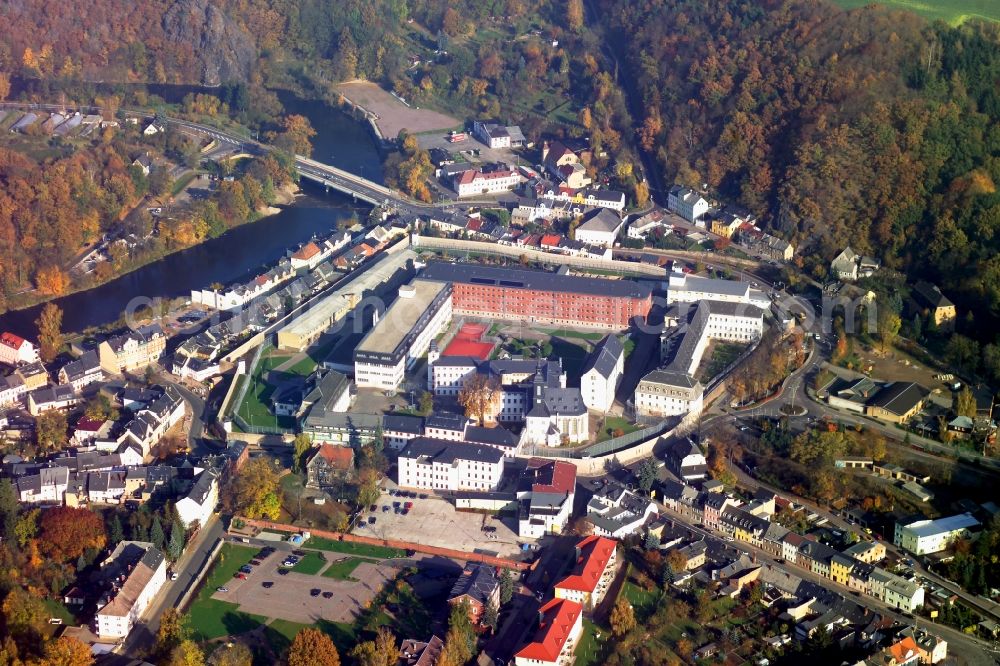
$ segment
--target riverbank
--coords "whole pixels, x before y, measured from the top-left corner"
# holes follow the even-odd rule
[[[0,310],[0,315],[3,315],[41,306],[48,302],[95,289],[109,283],[116,281],[129,274],[172,255],[198,246],[216,238],[221,238],[234,229],[250,224],[256,223],[278,214],[295,203],[302,193],[299,183],[292,182],[275,190],[275,199],[270,205],[262,207],[245,220],[231,227],[218,237],[207,237],[198,243],[171,249],[161,248],[149,250],[123,264],[118,271],[104,280],[94,280],[75,284],[64,293],[45,297],[38,295],[36,291],[26,292],[11,303],[12,307]],[[110,328],[118,327],[119,320],[107,323]]]

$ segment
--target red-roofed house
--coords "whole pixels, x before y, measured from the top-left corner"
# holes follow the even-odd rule
[[[353,471],[354,461],[354,453],[351,447],[325,443],[319,446],[307,464],[307,487],[320,489],[332,486],[335,481],[348,475]]]
[[[573,661],[573,656],[582,631],[582,607],[578,603],[562,599],[552,599],[539,609],[540,625],[533,641],[521,648],[515,655],[515,666],[569,666]]]
[[[324,253],[318,245],[314,242],[310,241],[305,244],[301,248],[291,255],[291,265],[293,269],[307,268],[312,269],[327,257],[329,253]]]
[[[576,547],[576,562],[571,574],[555,585],[554,592],[556,598],[569,600],[580,604],[586,611],[591,612],[602,600],[615,575],[617,564],[617,556],[616,551],[617,541],[596,535],[590,535],[581,540]]]
[[[528,460],[526,467],[518,482],[517,495],[519,507],[518,536],[530,538],[540,538],[546,534],[562,532],[568,522],[573,506],[576,481],[576,468],[572,463],[533,458]]]
[[[38,352],[34,345],[26,340],[14,334],[5,332],[0,335],[0,362],[8,365],[15,366],[26,363],[32,363],[38,360]]]
[[[520,176],[517,170],[508,167],[491,171],[468,170],[455,175],[452,180],[459,197],[463,197],[502,192],[512,190],[520,181]]]
[[[541,238],[540,245],[541,249],[548,249],[553,250],[559,248],[562,237],[557,234],[546,234]]]
[[[921,662],[921,655],[917,645],[912,637],[908,636],[906,638],[890,646],[884,650],[883,654],[885,658],[883,662],[889,666],[908,666],[912,664],[917,664]]]

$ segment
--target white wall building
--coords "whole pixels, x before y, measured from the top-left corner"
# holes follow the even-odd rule
[[[475,169],[465,171],[455,175],[453,179],[453,186],[459,197],[467,197],[500,193],[512,190],[519,184],[521,177],[517,170],[507,167],[486,172]]]
[[[12,333],[6,332],[0,334],[0,363],[8,365],[15,366],[26,363],[31,363],[38,360],[38,350],[32,343]]]
[[[668,197],[668,209],[676,213],[685,219],[690,222],[695,222],[702,218],[709,210],[709,204],[703,197],[693,190],[683,187],[675,185],[669,190]]]
[[[947,549],[953,540],[966,537],[970,534],[970,530],[979,526],[979,521],[970,514],[966,513],[933,520],[918,520],[908,524],[896,523],[893,543],[917,555],[923,555],[937,552]]]
[[[587,216],[575,230],[574,235],[575,240],[585,243],[602,247],[613,247],[624,222],[618,215],[607,208],[599,208]]]
[[[423,437],[418,437],[409,441],[398,457],[398,485],[402,487],[435,490],[457,491],[461,490],[490,491],[497,489],[502,476],[504,454],[491,446],[470,444]]]
[[[624,369],[624,347],[616,335],[608,335],[597,344],[586,362],[581,375],[581,391],[584,402],[588,409],[604,412],[608,411],[614,403],[616,390]]]
[[[637,386],[634,400],[636,412],[641,416],[660,417],[685,414],[690,412],[699,413],[703,407],[703,387],[697,380],[687,373],[656,369],[644,376]]]
[[[20,477],[15,480],[15,488],[20,503],[62,503],[69,483],[69,468],[60,466],[56,467],[39,469],[37,473]]]
[[[447,283],[437,282],[418,279],[400,288],[398,298],[362,340],[354,352],[355,383],[359,387],[372,387],[384,390],[396,390],[402,382],[407,368],[427,352],[430,344],[450,323],[452,316],[451,286]]]
[[[188,494],[176,503],[176,507],[180,520],[186,529],[196,522],[201,526],[205,526],[214,511],[219,499],[218,477],[214,471],[206,470],[199,475]]]
[[[706,300],[752,304],[762,309],[770,307],[770,299],[761,291],[752,289],[750,283],[728,280],[700,277],[677,272],[672,272],[669,277],[667,299],[668,304],[681,303],[692,303]]]
[[[106,597],[96,616],[97,633],[100,637],[120,639],[126,637],[166,581],[166,561],[163,554],[150,543],[126,541],[120,543],[101,567],[119,567],[125,577],[124,582],[116,582]]]

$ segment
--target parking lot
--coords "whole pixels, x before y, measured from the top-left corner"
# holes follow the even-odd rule
[[[281,576],[278,571],[287,552],[279,551],[263,559],[260,566],[253,567],[253,572],[244,580],[233,578],[225,586],[229,591],[213,593],[212,598],[234,603],[244,612],[306,624],[312,624],[320,620],[340,622],[352,622],[357,612],[368,605],[385,583],[396,575],[398,563],[388,561],[366,560],[357,564],[348,579],[337,579],[322,576],[322,572],[334,563],[352,556],[326,552],[320,553],[327,561],[317,573],[313,575],[292,570]],[[321,593],[315,597],[310,594],[313,589],[319,589]],[[265,582],[274,583],[268,588],[263,587]]]
[[[474,551],[496,553],[503,557],[515,557],[519,554],[518,539],[513,517],[505,517],[503,522],[485,514],[456,511],[450,501],[430,495],[422,499],[418,497],[399,497],[383,492],[374,513],[365,512],[363,519],[366,525],[355,528],[355,534],[372,536],[383,539],[394,539],[413,543],[454,549],[469,552]],[[395,512],[394,505],[397,501],[401,507],[407,502],[411,502],[412,506],[406,515]],[[482,530],[484,525],[497,531],[488,533]],[[374,525],[366,523],[370,515],[375,517]]]

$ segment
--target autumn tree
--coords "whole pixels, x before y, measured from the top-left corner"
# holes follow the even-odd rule
[[[270,459],[265,457],[257,457],[247,463],[232,483],[229,498],[234,513],[241,514],[249,518],[263,518],[274,520],[280,515],[280,501],[277,494],[279,481]]]
[[[436,666],[463,666],[473,657],[476,639],[469,615],[469,607],[467,602],[463,601],[452,606],[449,617],[449,627],[445,637],[443,649]]]
[[[202,666],[205,664],[204,655],[197,643],[191,640],[184,640],[173,648],[170,653],[168,659],[164,662],[165,666]]]
[[[165,610],[161,616],[155,644],[155,652],[160,655],[169,655],[171,651],[185,640],[187,633],[181,613],[175,608],[171,607]]]
[[[61,309],[53,303],[46,303],[35,323],[38,328],[39,334],[40,357],[46,363],[51,362],[58,354],[63,344],[63,336],[61,331],[62,319],[63,314]]]
[[[365,641],[357,644],[351,652],[352,658],[358,666],[395,666],[398,660],[399,653],[395,637],[386,627],[379,627],[374,640]]]
[[[70,285],[69,277],[58,266],[49,266],[40,269],[36,276],[36,286],[39,292],[46,296],[59,296],[64,294]]]
[[[293,154],[309,157],[312,152],[311,139],[317,134],[306,116],[292,114],[284,117],[281,122],[280,131],[267,132],[267,138],[279,148]]]
[[[898,314],[891,309],[887,305],[883,305],[878,308],[877,325],[877,330],[882,353],[886,353],[891,349],[897,338],[901,327],[901,320]]]
[[[253,655],[249,648],[243,643],[237,642],[228,644],[224,647],[214,651],[211,659],[213,666],[252,666],[253,660]]]
[[[66,415],[62,410],[49,410],[36,417],[35,424],[35,435],[36,443],[40,451],[45,452],[60,451],[67,442],[68,425]]]
[[[960,391],[953,393],[953,410],[956,416],[965,416],[973,419],[977,413],[977,403],[974,392],[966,385]]]
[[[465,415],[483,425],[494,421],[502,406],[503,396],[502,386],[496,380],[484,375],[476,374],[464,384],[458,395],[458,403],[465,408]]]
[[[293,472],[299,472],[303,470],[305,465],[305,457],[312,447],[312,441],[310,437],[307,433],[299,433],[295,438],[293,445],[293,454],[291,467]]]
[[[20,645],[38,645],[41,641],[47,618],[50,616],[41,598],[30,593],[24,588],[15,586],[9,590],[0,607],[5,633],[12,638]]]
[[[9,75],[1,71],[0,72],[0,102],[5,101],[9,93],[11,88]]]
[[[330,638],[320,630],[311,628],[304,628],[297,633],[289,649],[287,659],[288,666],[339,666],[341,662],[338,651]]]
[[[44,666],[90,666],[94,661],[94,657],[89,646],[77,639],[66,635],[46,644],[44,652]]]
[[[614,637],[621,638],[624,636],[636,626],[636,622],[633,608],[626,598],[622,597],[615,604],[610,615],[610,623]]]
[[[58,562],[66,562],[76,560],[88,550],[99,550],[106,545],[106,535],[104,522],[99,515],[85,508],[77,508],[61,506],[46,510],[41,517],[39,538],[41,551]]]
[[[582,30],[584,22],[584,9],[582,0],[567,0],[566,12],[565,17],[568,27],[572,30],[578,32]]]

